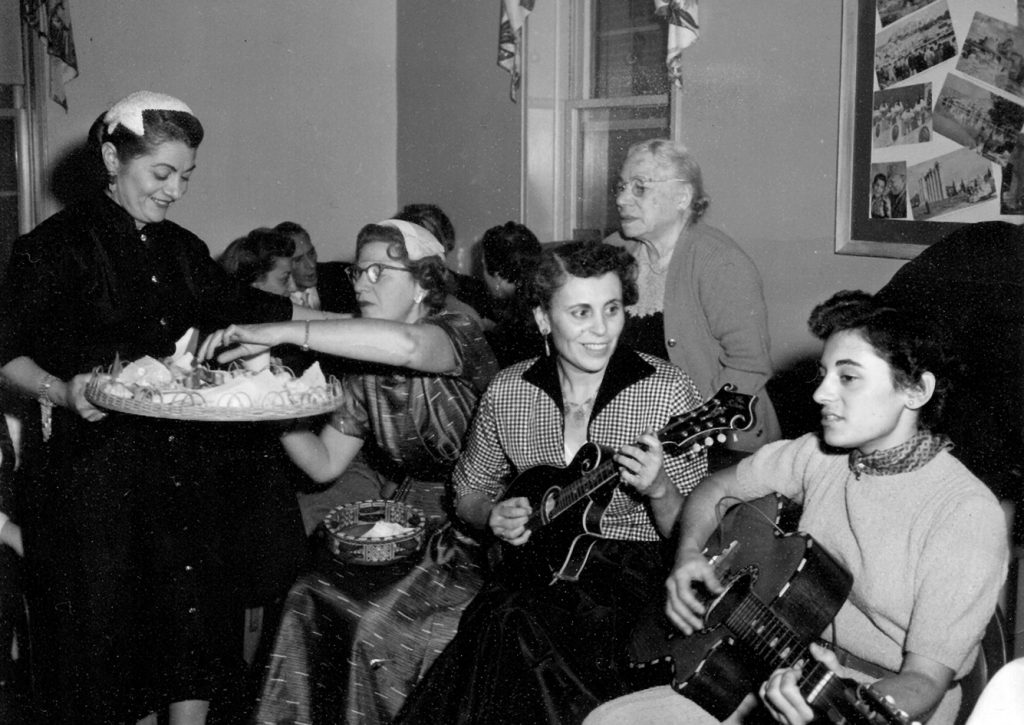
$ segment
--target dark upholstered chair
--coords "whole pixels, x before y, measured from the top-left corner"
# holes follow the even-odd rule
[[[960,709],[953,725],[963,725],[970,715],[985,686],[998,669],[1007,663],[1011,657],[1009,639],[1005,621],[1000,610],[998,608],[986,628],[977,662],[971,672],[960,681],[962,696]]]
[[[906,309],[942,328],[962,370],[954,376],[945,416],[948,432],[956,444],[955,454],[1001,498],[1014,500],[1020,509],[1024,455],[1024,333],[1024,229],[1005,222],[980,222],[964,226],[931,246],[901,268],[878,293],[878,298],[895,307]]]
[[[953,385],[944,415],[946,430],[956,445],[953,453],[995,492],[1011,512],[1012,555],[1005,599],[1012,635],[1020,638],[1024,624],[1019,615],[1021,553],[1024,548],[1024,326],[1024,228],[1005,222],[991,221],[965,225],[933,245],[902,267],[877,295],[886,303],[913,313],[943,329],[950,350],[959,359],[960,370],[952,376]],[[1019,654],[1024,642],[1016,644]]]

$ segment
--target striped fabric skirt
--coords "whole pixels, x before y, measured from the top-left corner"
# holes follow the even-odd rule
[[[315,571],[300,578],[289,593],[265,676],[254,723],[280,725],[296,725],[318,723],[368,725],[391,722],[411,690],[455,634],[464,608],[481,588],[483,577],[479,546],[447,524],[429,536],[423,558],[415,563],[404,562],[384,567],[344,565],[325,557]]]

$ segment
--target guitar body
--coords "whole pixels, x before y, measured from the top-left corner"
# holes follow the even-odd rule
[[[729,509],[715,535],[707,542],[707,556],[721,555],[732,542],[739,542],[729,552],[728,572],[722,579],[727,591],[709,603],[703,631],[687,638],[678,634],[664,616],[645,622],[634,636],[632,657],[636,667],[656,667],[670,659],[674,668],[673,687],[722,721],[731,714],[747,694],[756,690],[778,665],[777,657],[766,656],[765,649],[801,650],[818,637],[842,606],[852,583],[849,573],[805,533],[778,533],[774,527],[785,518],[784,498],[770,496]],[[778,644],[768,632],[786,630],[787,641]]]
[[[615,490],[613,485],[595,486],[593,490],[572,503],[556,518],[549,516],[559,503],[565,504],[563,496],[570,485],[594,473],[611,453],[592,443],[586,443],[567,467],[539,466],[528,469],[514,479],[504,494],[503,499],[526,497],[534,513],[526,527],[532,532],[526,545],[517,546],[501,543],[499,573],[522,583],[547,583],[557,579],[577,581],[595,543],[601,538],[600,519]]]

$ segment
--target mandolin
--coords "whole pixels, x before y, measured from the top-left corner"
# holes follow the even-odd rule
[[[533,511],[525,527],[532,533],[526,544],[516,546],[505,543],[500,544],[498,570],[503,575],[523,582],[577,580],[587,561],[594,544],[603,537],[600,520],[619,482],[618,468],[612,459],[613,451],[587,442],[567,467],[535,466],[519,474],[508,487],[503,498],[527,497]],[[704,404],[684,414],[674,417],[657,435],[667,451],[692,449],[724,442],[729,431],[748,430],[753,424],[756,396],[736,392],[734,386],[726,385]]]

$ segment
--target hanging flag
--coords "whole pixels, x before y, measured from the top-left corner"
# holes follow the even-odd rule
[[[72,32],[68,0],[21,0],[22,20],[28,27],[36,31],[46,44],[50,62],[50,96],[67,111],[67,101],[64,85],[78,76],[78,64]]]
[[[517,103],[521,79],[521,61],[522,29],[526,18],[533,9],[535,0],[502,0],[501,5],[498,56],[497,64],[511,74],[510,95],[512,101]]]
[[[668,43],[666,62],[669,76],[678,87],[682,87],[682,51],[693,43],[699,37],[698,8],[698,0],[654,0],[656,14],[667,18],[669,24]]]

